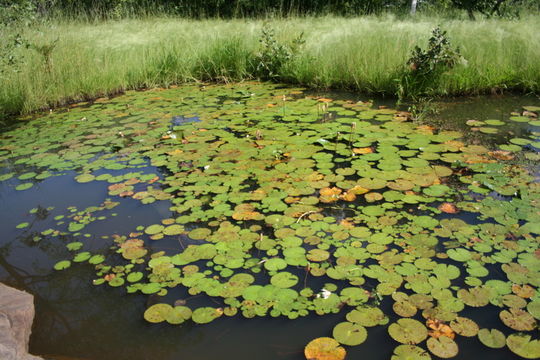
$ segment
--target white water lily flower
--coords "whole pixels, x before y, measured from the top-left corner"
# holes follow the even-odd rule
[[[332,293],[332,292],[328,290],[323,288],[319,294],[317,294],[317,298],[321,298],[325,299],[329,298]]]

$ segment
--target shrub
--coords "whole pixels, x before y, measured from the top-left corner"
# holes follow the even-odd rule
[[[398,95],[400,99],[407,97],[413,98],[424,95],[429,94],[430,90],[437,87],[437,84],[442,74],[451,69],[459,62],[464,62],[464,58],[460,55],[459,48],[453,49],[447,37],[446,32],[437,27],[433,30],[426,49],[421,49],[418,45],[414,49],[411,56],[407,62],[408,69],[402,74],[398,90]]]
[[[260,42],[261,46],[260,50],[255,56],[255,74],[262,79],[267,80],[276,80],[282,77],[282,71],[286,65],[288,65],[299,51],[301,47],[305,42],[303,38],[303,32],[289,43],[280,43],[275,39],[274,30],[266,24],[263,27]]]

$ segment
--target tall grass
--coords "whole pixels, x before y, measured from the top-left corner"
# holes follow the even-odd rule
[[[24,113],[65,103],[115,93],[128,89],[149,88],[194,81],[236,81],[253,78],[255,53],[259,50],[259,41],[263,20],[189,20],[165,18],[149,18],[92,23],[74,22],[58,22],[42,25],[40,29],[25,29],[25,35],[34,45],[46,44],[58,39],[49,68],[41,54],[31,49],[23,49],[24,61],[18,72],[6,71],[0,74],[0,113]],[[479,93],[509,89],[530,92],[540,92],[540,38],[537,31],[540,27],[540,16],[530,16],[519,21],[487,20],[475,22],[437,18],[398,19],[388,16],[352,18],[325,17],[282,19],[269,20],[270,25],[275,28],[278,40],[285,42],[290,41],[303,31],[306,42],[298,55],[282,71],[282,79],[288,82],[322,88],[344,88],[367,93],[391,95],[396,94],[400,74],[406,69],[405,63],[415,45],[425,46],[432,29],[438,25],[447,31],[453,46],[459,46],[468,64],[456,67],[446,74],[432,91],[436,95],[450,95]]]

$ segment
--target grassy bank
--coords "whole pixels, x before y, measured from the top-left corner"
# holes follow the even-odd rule
[[[139,20],[126,20],[96,23],[54,23],[41,26],[40,31],[26,28],[24,36],[36,45],[48,44],[58,39],[49,61],[35,49],[20,49],[24,60],[18,72],[6,71],[1,75],[0,108],[3,113],[24,113],[61,104],[70,101],[109,94],[128,89],[161,86],[185,82],[203,80],[231,81],[252,78],[254,69],[253,56],[259,49],[259,40],[263,21],[247,20],[222,21],[218,20],[197,21],[161,18]],[[529,92],[540,92],[540,38],[536,35],[540,25],[540,16],[530,16],[519,21],[487,20],[473,22],[460,20],[430,19],[400,20],[390,17],[340,18],[332,17],[271,20],[270,25],[276,29],[276,38],[281,42],[289,42],[303,31],[306,42],[298,54],[281,72],[282,81],[324,88],[346,88],[365,93],[391,95],[396,93],[398,84],[396,80],[406,67],[406,61],[415,45],[425,46],[431,30],[438,25],[447,31],[453,46],[459,46],[468,65],[457,67],[446,73],[433,90],[433,94],[442,95],[490,92],[496,89],[510,89]]]

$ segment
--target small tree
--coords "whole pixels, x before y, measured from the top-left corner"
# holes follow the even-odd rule
[[[301,46],[304,45],[303,32],[289,43],[282,43],[276,40],[273,29],[266,23],[263,27],[260,41],[260,51],[255,56],[255,72],[261,79],[270,80],[276,80],[282,76],[282,70],[292,61],[299,51]]]
[[[460,55],[459,48],[452,48],[446,33],[438,27],[433,30],[426,49],[422,49],[418,46],[416,46],[407,62],[409,67],[403,74],[400,80],[398,92],[400,99],[407,97],[415,98],[429,93],[432,88],[436,87],[438,81],[443,73],[451,69],[459,62],[464,62],[463,57]]]

